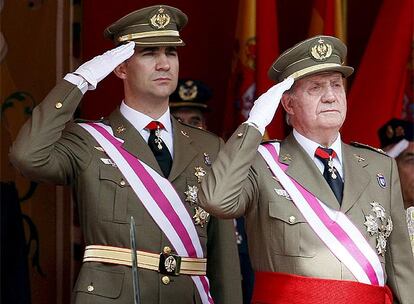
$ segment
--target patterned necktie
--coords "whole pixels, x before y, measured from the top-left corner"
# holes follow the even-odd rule
[[[343,194],[343,182],[341,177],[336,169],[333,165],[333,159],[337,156],[334,150],[326,148],[319,147],[316,149],[315,156],[321,160],[324,165],[324,170],[323,175],[338,201],[341,206]]]
[[[166,178],[168,177],[171,169],[172,163],[172,158],[170,153],[167,147],[161,137],[160,138],[161,131],[164,127],[161,122],[156,121],[152,121],[144,128],[150,131],[150,135],[148,140],[148,144],[154,155],[163,173]]]

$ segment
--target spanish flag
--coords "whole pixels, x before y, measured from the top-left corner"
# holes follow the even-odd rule
[[[413,50],[413,17],[414,7],[413,0],[384,0],[361,62],[357,70],[354,81],[349,93],[348,104],[348,112],[346,121],[341,132],[344,141],[358,141],[375,146],[380,145],[377,136],[377,131],[385,122],[394,117],[402,119],[404,92],[412,91],[412,83],[406,83],[410,78],[406,73],[412,73],[412,67],[410,70],[410,55]],[[407,85],[410,89],[406,91]],[[407,98],[411,94],[407,93]]]
[[[228,87],[226,104],[225,107],[226,118],[224,122],[222,136],[227,139],[233,132],[239,124],[247,120],[249,112],[256,98],[273,85],[272,81],[267,78],[267,70],[278,55],[278,41],[276,15],[276,0],[240,0],[239,5],[231,75]],[[278,119],[273,129],[277,133],[280,128],[278,125],[282,121]]]
[[[340,39],[346,43],[346,9],[347,5],[346,0],[314,0],[312,9],[311,14],[311,19],[308,36],[311,37],[320,34],[334,36]]]

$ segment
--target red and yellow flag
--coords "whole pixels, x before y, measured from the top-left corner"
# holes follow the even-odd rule
[[[225,108],[226,114],[223,130],[223,138],[229,137],[238,125],[246,120],[256,98],[262,93],[272,86],[272,81],[268,79],[267,74],[268,69],[278,54],[278,41],[276,17],[276,0],[241,0],[239,4],[237,24],[231,76],[229,83]],[[280,123],[279,119],[276,123]]]
[[[311,15],[311,20],[309,30],[309,37],[311,37],[320,34],[334,36],[340,39],[344,42],[346,42],[346,0],[314,0]]]
[[[413,85],[407,83],[407,73],[412,72],[409,68],[410,53],[412,52],[413,34],[413,19],[414,5],[412,0],[384,0],[367,46],[350,91],[348,101],[348,112],[346,121],[341,133],[345,141],[353,140],[376,146],[378,146],[377,130],[387,121],[392,118],[401,118],[403,98],[406,85]]]

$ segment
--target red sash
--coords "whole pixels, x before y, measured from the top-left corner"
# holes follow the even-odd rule
[[[329,303],[342,304],[392,304],[393,299],[391,291],[387,286],[383,287],[377,286],[351,281],[324,279],[307,277],[275,272],[256,272],[252,304],[325,304]]]

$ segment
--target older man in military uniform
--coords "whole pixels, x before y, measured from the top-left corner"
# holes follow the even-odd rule
[[[212,172],[203,180],[199,196],[200,205],[213,214],[225,218],[245,216],[251,261],[256,274],[253,303],[334,303],[338,304],[361,303],[392,303],[393,295],[395,303],[413,303],[414,261],[410,251],[397,168],[394,160],[379,151],[364,145],[348,145],[342,142],[339,131],[346,117],[346,98],[343,79],[353,73],[353,68],[343,65],[346,54],[346,47],[339,39],[329,36],[317,36],[301,42],[286,51],[274,62],[269,71],[270,78],[280,83],[273,87],[256,101],[246,122],[239,127],[221,151],[212,167]],[[272,120],[280,99],[294,131],[284,140],[260,144],[266,126]]]
[[[390,156],[396,159],[401,184],[404,206],[406,210],[406,216],[408,229],[413,253],[414,255],[414,123],[411,121],[393,118],[381,127],[378,131],[382,149]]]
[[[121,46],[96,57],[65,77],[34,110],[32,118],[25,124],[11,150],[11,161],[28,178],[60,184],[73,184],[80,211],[80,218],[86,244],[84,260],[74,291],[74,303],[132,303],[138,294],[142,303],[241,303],[240,276],[232,221],[218,220],[207,213],[198,205],[197,190],[202,179],[207,173],[221,145],[220,138],[203,130],[183,125],[169,115],[168,98],[177,86],[179,64],[177,46],[184,45],[179,32],[187,22],[187,15],[173,7],[158,5],[137,10],[116,21],[105,30],[105,35]],[[96,89],[97,83],[113,71],[123,81],[125,97],[120,106],[106,119],[96,122],[71,122],[74,112],[87,89]],[[131,268],[136,256],[138,267],[138,281]],[[136,253],[129,248],[134,243],[133,230],[136,230]],[[133,293],[137,284],[140,290]]]

